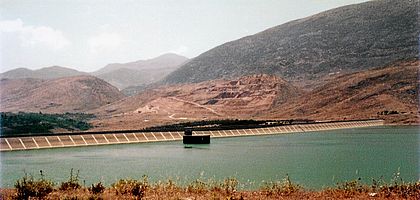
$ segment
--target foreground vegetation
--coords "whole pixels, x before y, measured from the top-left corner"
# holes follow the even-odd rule
[[[238,181],[234,178],[228,178],[222,181],[198,179],[187,184],[180,184],[170,179],[164,182],[150,183],[147,177],[143,176],[140,180],[130,179],[122,179],[106,187],[100,182],[87,187],[82,185],[79,180],[78,173],[73,173],[73,169],[70,174],[69,180],[56,185],[51,181],[45,178],[41,170],[40,178],[36,179],[27,175],[16,181],[14,189],[0,189],[0,199],[66,199],[70,200],[83,199],[178,199],[287,199],[420,199],[420,182],[411,183],[407,183],[401,180],[398,173],[390,184],[383,181],[373,180],[371,185],[361,184],[360,179],[338,184],[336,187],[326,188],[320,191],[314,191],[308,190],[292,182],[288,176],[281,181],[269,182],[263,183],[260,189],[251,191],[247,190],[238,190]]]
[[[1,132],[2,136],[9,136],[16,135],[29,134],[33,135],[41,133],[51,133],[53,129],[64,129],[70,131],[82,131],[87,130],[92,127],[87,121],[95,117],[93,114],[75,113],[54,114],[32,113],[27,113],[23,112],[13,113],[7,112],[5,113],[1,113]]]

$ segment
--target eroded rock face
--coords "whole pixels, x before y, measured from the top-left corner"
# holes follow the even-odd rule
[[[130,97],[113,104],[105,106],[97,110],[98,116],[104,116],[95,123],[103,127],[114,127],[118,126],[117,121],[123,121],[126,127],[137,128],[158,124],[173,123],[185,121],[234,118],[249,118],[261,112],[269,110],[273,104],[281,102],[282,99],[292,99],[304,92],[281,79],[272,75],[257,75],[246,76],[233,80],[215,80],[192,84],[177,85],[161,87],[147,91],[136,96]]]
[[[227,81],[221,80],[198,83],[196,89],[191,88],[187,94],[177,95],[178,98],[186,99],[190,99],[202,105],[212,105],[215,109],[219,109],[222,114],[223,112],[230,113],[241,113],[253,114],[253,113],[268,109],[279,96],[287,97],[289,99],[294,97],[301,93],[300,89],[293,86],[278,77],[271,75],[253,75],[249,76],[245,76],[233,81],[225,80]]]

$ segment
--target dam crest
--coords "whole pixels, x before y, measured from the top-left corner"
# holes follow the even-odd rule
[[[148,132],[134,131],[132,132],[117,133],[107,132],[96,132],[92,133],[86,132],[82,132],[75,134],[67,134],[35,136],[3,137],[0,138],[0,151],[30,150],[35,149],[57,148],[70,147],[77,147],[103,145],[120,144],[141,143],[152,142],[179,141],[183,139],[183,131]],[[262,128],[220,130],[194,131],[193,135],[209,135],[213,138],[247,136],[270,135],[292,133],[302,133],[318,131],[357,128],[377,126],[382,126],[385,122],[382,120],[362,120],[358,121],[324,122],[320,122],[308,124],[299,124],[275,126]]]

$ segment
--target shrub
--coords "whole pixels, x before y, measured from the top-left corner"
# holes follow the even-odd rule
[[[146,176],[144,176],[142,181],[135,180],[131,179],[121,179],[117,182],[113,184],[112,185],[112,186],[115,190],[117,195],[132,195],[136,197],[137,198],[142,199],[144,196],[146,191],[149,186],[148,181]]]
[[[165,191],[175,191],[179,189],[180,189],[176,181],[172,180],[173,179],[169,179],[165,182],[160,182],[156,184],[155,185],[156,189],[160,189],[159,188],[164,190]]]
[[[384,184],[379,186],[379,193],[387,198],[393,196],[391,195],[395,195],[402,198],[410,198],[414,197],[416,199],[420,199],[420,182],[410,183],[408,183],[404,182],[400,175],[400,173],[399,168],[398,170],[394,175],[392,180],[390,184]]]
[[[61,128],[69,130],[87,130],[92,127],[87,121],[95,117],[94,115],[90,114],[76,113],[54,114],[30,113],[18,112],[20,113],[0,112],[1,134],[10,136],[17,135],[24,135],[28,134],[35,135],[41,133],[50,133],[52,129],[57,128]]]
[[[226,193],[227,194],[231,194],[235,192],[236,192],[236,187],[238,186],[238,182],[237,179],[233,178],[229,178],[225,179],[221,185],[221,187]]]
[[[273,182],[269,182],[264,184],[261,189],[267,196],[272,195],[288,196],[301,190],[303,188],[302,187],[296,184],[292,183],[289,176],[287,174],[286,177],[281,181]]]
[[[39,180],[35,180],[32,176],[28,176],[25,172],[25,176],[21,178],[23,179],[18,179],[15,184],[15,187],[17,192],[16,199],[28,199],[31,197],[36,197],[40,199],[44,198],[50,193],[54,190],[53,187],[54,185],[52,181],[48,180],[45,179],[41,169],[40,173],[41,177]]]
[[[98,194],[100,194],[104,192],[105,188],[101,182],[96,183],[98,184],[92,184],[90,188],[89,189],[90,192],[95,195]]]
[[[73,167],[70,172],[70,176],[68,181],[64,182],[62,182],[59,189],[62,191],[75,190],[81,188],[81,186],[79,182],[79,169],[77,172],[76,176],[73,175]]]
[[[338,184],[337,189],[338,190],[343,192],[344,193],[344,197],[348,198],[360,193],[369,192],[369,188],[367,186],[360,183],[361,178],[359,178],[356,180],[343,182],[343,183]]]
[[[207,191],[208,184],[201,180],[201,179],[197,179],[195,180],[189,184],[188,184],[187,188],[186,188],[188,192],[201,193],[205,192],[206,191]]]

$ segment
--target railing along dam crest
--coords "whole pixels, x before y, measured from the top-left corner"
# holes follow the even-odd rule
[[[88,132],[78,134],[58,135],[34,136],[6,137],[0,138],[0,151],[28,150],[33,149],[88,146],[118,144],[140,143],[149,142],[158,142],[182,140],[183,132],[175,131],[170,131],[166,132],[143,132],[121,133],[96,133],[91,134]],[[303,124],[285,125],[261,128],[225,130],[194,131],[193,135],[209,135],[214,138],[228,137],[247,136],[268,135],[290,133],[299,133],[319,131],[341,129],[355,128],[375,126],[382,126],[385,122],[382,120],[362,120],[364,121],[321,122],[310,124]]]

